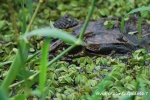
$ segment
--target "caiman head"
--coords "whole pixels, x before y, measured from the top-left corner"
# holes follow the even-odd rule
[[[66,15],[59,19],[54,23],[54,27],[61,29],[65,29],[73,27],[77,25],[78,23],[79,22],[75,20],[70,14],[66,14]]]

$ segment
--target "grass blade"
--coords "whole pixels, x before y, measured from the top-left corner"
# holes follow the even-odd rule
[[[46,39],[43,46],[42,51],[41,63],[40,68],[39,82],[40,91],[42,95],[41,96],[42,99],[44,95],[44,90],[46,79],[47,68],[48,58],[49,52],[50,40],[51,39],[47,38]]]
[[[3,81],[1,85],[1,88],[6,92],[7,91],[10,84],[12,83],[16,76],[21,67],[23,66],[25,61],[21,61],[26,59],[28,54],[28,50],[26,49],[28,49],[28,45],[24,44],[26,45],[22,44],[22,48],[19,47],[19,48],[14,60],[13,61],[10,67],[8,74]],[[24,55],[19,55],[22,54]]]
[[[123,34],[124,32],[124,21],[125,17],[136,12],[142,11],[146,11],[146,10],[150,11],[150,7],[139,7],[141,8],[137,8],[133,10],[132,10],[122,18],[121,23],[121,30]]]
[[[55,37],[60,39],[66,42],[66,43],[80,45],[80,44],[85,45],[85,43],[81,41],[77,41],[77,39],[71,35],[66,32],[59,29],[53,28],[49,29],[51,28],[41,28],[43,29],[38,29],[30,32],[21,36],[20,38],[23,39],[24,38],[25,39],[29,37],[37,35],[49,37],[54,37],[55,39]]]
[[[82,40],[83,37],[87,26],[89,22],[90,18],[91,17],[94,10],[95,5],[97,1],[98,0],[93,0],[92,3],[91,7],[88,13],[88,15],[86,19],[84,24],[80,33],[79,40]]]
[[[7,61],[5,62],[0,62],[0,67],[3,67],[4,65],[12,63],[12,61]]]
[[[148,7],[143,7],[137,8],[133,10],[130,11],[127,15],[131,14],[136,12],[143,11],[147,10],[150,11],[150,6]]]
[[[27,58],[26,62],[28,62],[32,59],[39,54],[40,54],[41,50],[38,51],[32,55]]]
[[[8,100],[8,96],[4,93],[2,89],[0,87],[0,100]]]
[[[140,19],[138,23],[138,39],[140,43],[142,40],[142,19],[144,18],[140,17]]]

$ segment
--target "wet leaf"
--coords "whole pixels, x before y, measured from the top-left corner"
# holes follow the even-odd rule
[[[144,49],[138,49],[140,50],[136,50],[133,54],[133,57],[136,59],[142,59],[142,57],[145,53],[146,55],[146,50]]]
[[[110,92],[116,93],[120,93],[125,90],[124,89],[124,88],[120,86],[116,85],[117,86],[112,86],[114,87],[110,88]]]
[[[96,86],[97,82],[96,80],[89,80],[86,82],[86,86],[94,86],[92,87]]]
[[[89,76],[91,79],[97,77],[95,76],[99,76],[99,73],[91,73]]]
[[[103,87],[109,89],[113,84],[113,82],[109,80],[106,80],[105,82],[104,80]]]
[[[78,100],[79,94],[76,92],[72,92],[74,93],[69,94],[67,98],[69,99],[67,100]]]
[[[135,88],[135,86],[131,84],[127,83],[124,85],[128,90],[129,90],[133,91]]]
[[[93,64],[87,64],[86,67],[86,72],[88,73],[92,73],[92,72],[95,67],[96,66],[92,63]]]
[[[74,89],[70,88],[66,88],[66,90],[64,92],[65,95],[68,95],[74,92]]]
[[[116,81],[120,80],[122,78],[121,73],[117,72],[113,72],[111,75]]]
[[[75,82],[81,84],[85,84],[88,79],[87,78],[84,74],[80,74],[75,78]]]
[[[0,30],[3,30],[7,28],[7,22],[5,20],[1,20],[0,23]]]
[[[108,29],[112,29],[115,23],[115,22],[111,20],[108,20],[104,22],[104,26]]]
[[[54,72],[49,72],[47,76],[49,77],[49,79],[53,80],[58,78],[58,74]]]
[[[134,78],[130,76],[126,76],[124,80],[124,82],[129,82]]]

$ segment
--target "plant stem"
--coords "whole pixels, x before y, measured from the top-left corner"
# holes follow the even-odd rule
[[[9,88],[12,88],[24,82],[25,82],[25,80],[21,80],[23,81],[20,81],[9,86]]]
[[[139,21],[138,24],[138,42],[140,43],[142,40],[142,21],[143,17],[141,16]]]
[[[49,66],[56,61],[63,56],[68,52],[73,49],[76,45],[72,45],[69,47],[60,54],[54,58],[54,59],[49,62],[47,66]]]
[[[92,3],[91,7],[89,11],[86,19],[82,29],[80,33],[79,40],[82,40],[87,26],[89,22],[90,18],[91,17],[94,10],[95,4],[97,0],[93,0]]]
[[[10,15],[10,17],[14,30],[14,38],[17,42],[19,34],[16,21],[14,14],[15,14],[13,6],[11,0],[8,0],[8,4],[11,17]]]
[[[26,32],[29,32],[31,25],[33,22],[39,9],[41,3],[40,1],[34,13],[28,26],[26,30]]]

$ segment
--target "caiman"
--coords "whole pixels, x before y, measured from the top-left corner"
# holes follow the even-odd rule
[[[150,25],[147,24],[145,20],[143,20],[142,25],[142,41],[139,43],[137,32],[138,30],[138,19],[136,18],[130,18],[130,20],[126,21],[125,24],[125,31],[123,34],[121,31],[119,18],[100,18],[102,19],[88,21],[90,22],[89,23],[84,34],[84,41],[87,42],[88,46],[84,47],[82,47],[82,50],[89,53],[104,54],[109,54],[113,51],[116,53],[123,54],[127,54],[125,53],[131,52],[135,50],[140,47],[142,47],[146,45],[146,48],[149,48],[150,26]],[[84,21],[78,22],[70,15],[69,16],[68,14],[63,17],[59,19],[54,23],[54,27],[61,29],[66,28],[72,28],[73,32],[72,34],[76,37],[78,37],[80,33],[84,23]],[[50,48],[51,52],[55,51],[58,47],[63,46],[62,44],[65,44],[60,40],[56,40],[58,41],[53,42]],[[105,21],[114,21],[113,27],[110,29],[106,28],[106,27],[104,24]],[[128,33],[136,33],[134,34],[130,34]],[[75,48],[74,50],[76,50]]]

